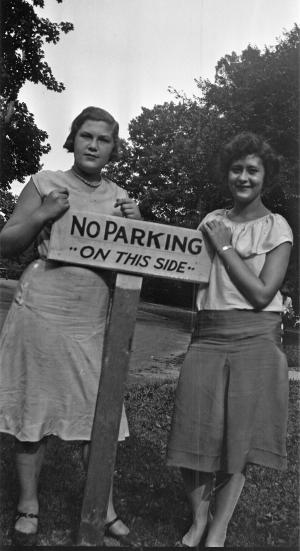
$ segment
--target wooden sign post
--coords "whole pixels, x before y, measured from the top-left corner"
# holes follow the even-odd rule
[[[129,359],[142,281],[142,277],[129,276],[118,273],[108,327],[104,344],[102,367],[92,432],[89,462],[85,487],[78,541],[79,545],[102,545],[103,540],[107,506],[111,482],[113,475],[125,385],[129,366]]]
[[[211,263],[207,248],[200,231],[109,216],[67,211],[64,216],[53,225],[48,256],[49,259],[118,271],[108,325],[104,341],[101,372],[91,439],[91,447],[77,543],[81,545],[97,546],[103,544],[104,531],[109,493],[113,475],[126,379],[129,366],[130,353],[143,275],[172,278],[200,283],[208,281]]]

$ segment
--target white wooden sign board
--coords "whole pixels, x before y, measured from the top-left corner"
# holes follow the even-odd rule
[[[207,282],[210,274],[211,262],[207,247],[200,230],[193,230],[166,225],[92,213],[85,213],[68,210],[52,227],[48,257],[49,259],[134,274],[162,277],[193,282]]]

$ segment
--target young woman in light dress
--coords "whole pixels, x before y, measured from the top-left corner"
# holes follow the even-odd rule
[[[44,455],[45,437],[55,435],[65,440],[78,440],[86,442],[85,457],[91,433],[100,372],[103,339],[110,293],[111,274],[104,270],[66,264],[46,260],[52,222],[57,219],[68,209],[140,219],[141,215],[135,202],[128,197],[128,193],[100,173],[107,163],[118,158],[118,124],[108,112],[96,107],[87,107],[75,118],[64,147],[75,156],[72,169],[65,171],[43,171],[32,176],[20,195],[16,208],[0,235],[1,255],[8,257],[22,253],[36,239],[38,243],[39,259],[30,264],[21,277],[1,335],[0,408],[0,431],[14,435],[17,440],[16,463],[20,486],[20,494],[14,526],[14,537],[17,544],[35,544],[38,527],[38,479]],[[111,487],[107,516],[107,531],[124,545],[130,543],[129,530],[115,512]],[[128,433],[127,419],[123,409],[118,440],[124,440]]]

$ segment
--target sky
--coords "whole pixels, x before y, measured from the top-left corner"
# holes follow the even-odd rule
[[[41,85],[26,83],[20,93],[19,99],[26,102],[29,110],[34,114],[37,126],[48,133],[52,151],[41,159],[44,169],[65,170],[72,165],[72,157],[62,147],[73,120],[84,107],[91,105],[102,107],[110,112],[120,124],[120,137],[128,138],[128,122],[140,114],[142,107],[152,108],[156,104],[161,104],[175,99],[167,89],[172,87],[191,96],[198,93],[194,79],[201,77],[213,81],[216,64],[221,57],[234,51],[238,54],[250,44],[261,48],[274,45],[285,30],[289,31],[295,23],[300,23],[300,0],[65,0],[60,5],[54,0],[45,0],[45,8],[36,10],[40,16],[56,22],[69,21],[74,24],[74,31],[62,36],[57,45],[45,45],[45,58],[51,68],[56,79],[63,82],[66,89],[61,94],[49,91]],[[11,190],[18,195],[23,185],[14,183]]]

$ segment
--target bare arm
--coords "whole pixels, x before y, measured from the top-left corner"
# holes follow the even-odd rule
[[[222,221],[214,220],[203,225],[202,229],[208,236],[212,244],[223,261],[226,269],[232,281],[240,292],[242,293],[255,309],[261,309],[268,305],[280,287],[284,279],[288,265],[291,249],[291,243],[285,242],[267,253],[265,263],[259,276],[255,275],[235,250],[232,247],[224,251],[221,249],[225,245],[230,245],[231,237],[230,230],[226,227]]]
[[[22,191],[19,198],[17,205],[12,215],[0,233],[0,244],[1,256],[9,258],[21,253],[27,249],[37,236],[46,223],[57,218],[61,215],[69,208],[68,195],[68,190],[64,189],[52,191],[44,200],[40,197],[32,180],[32,178]]]

